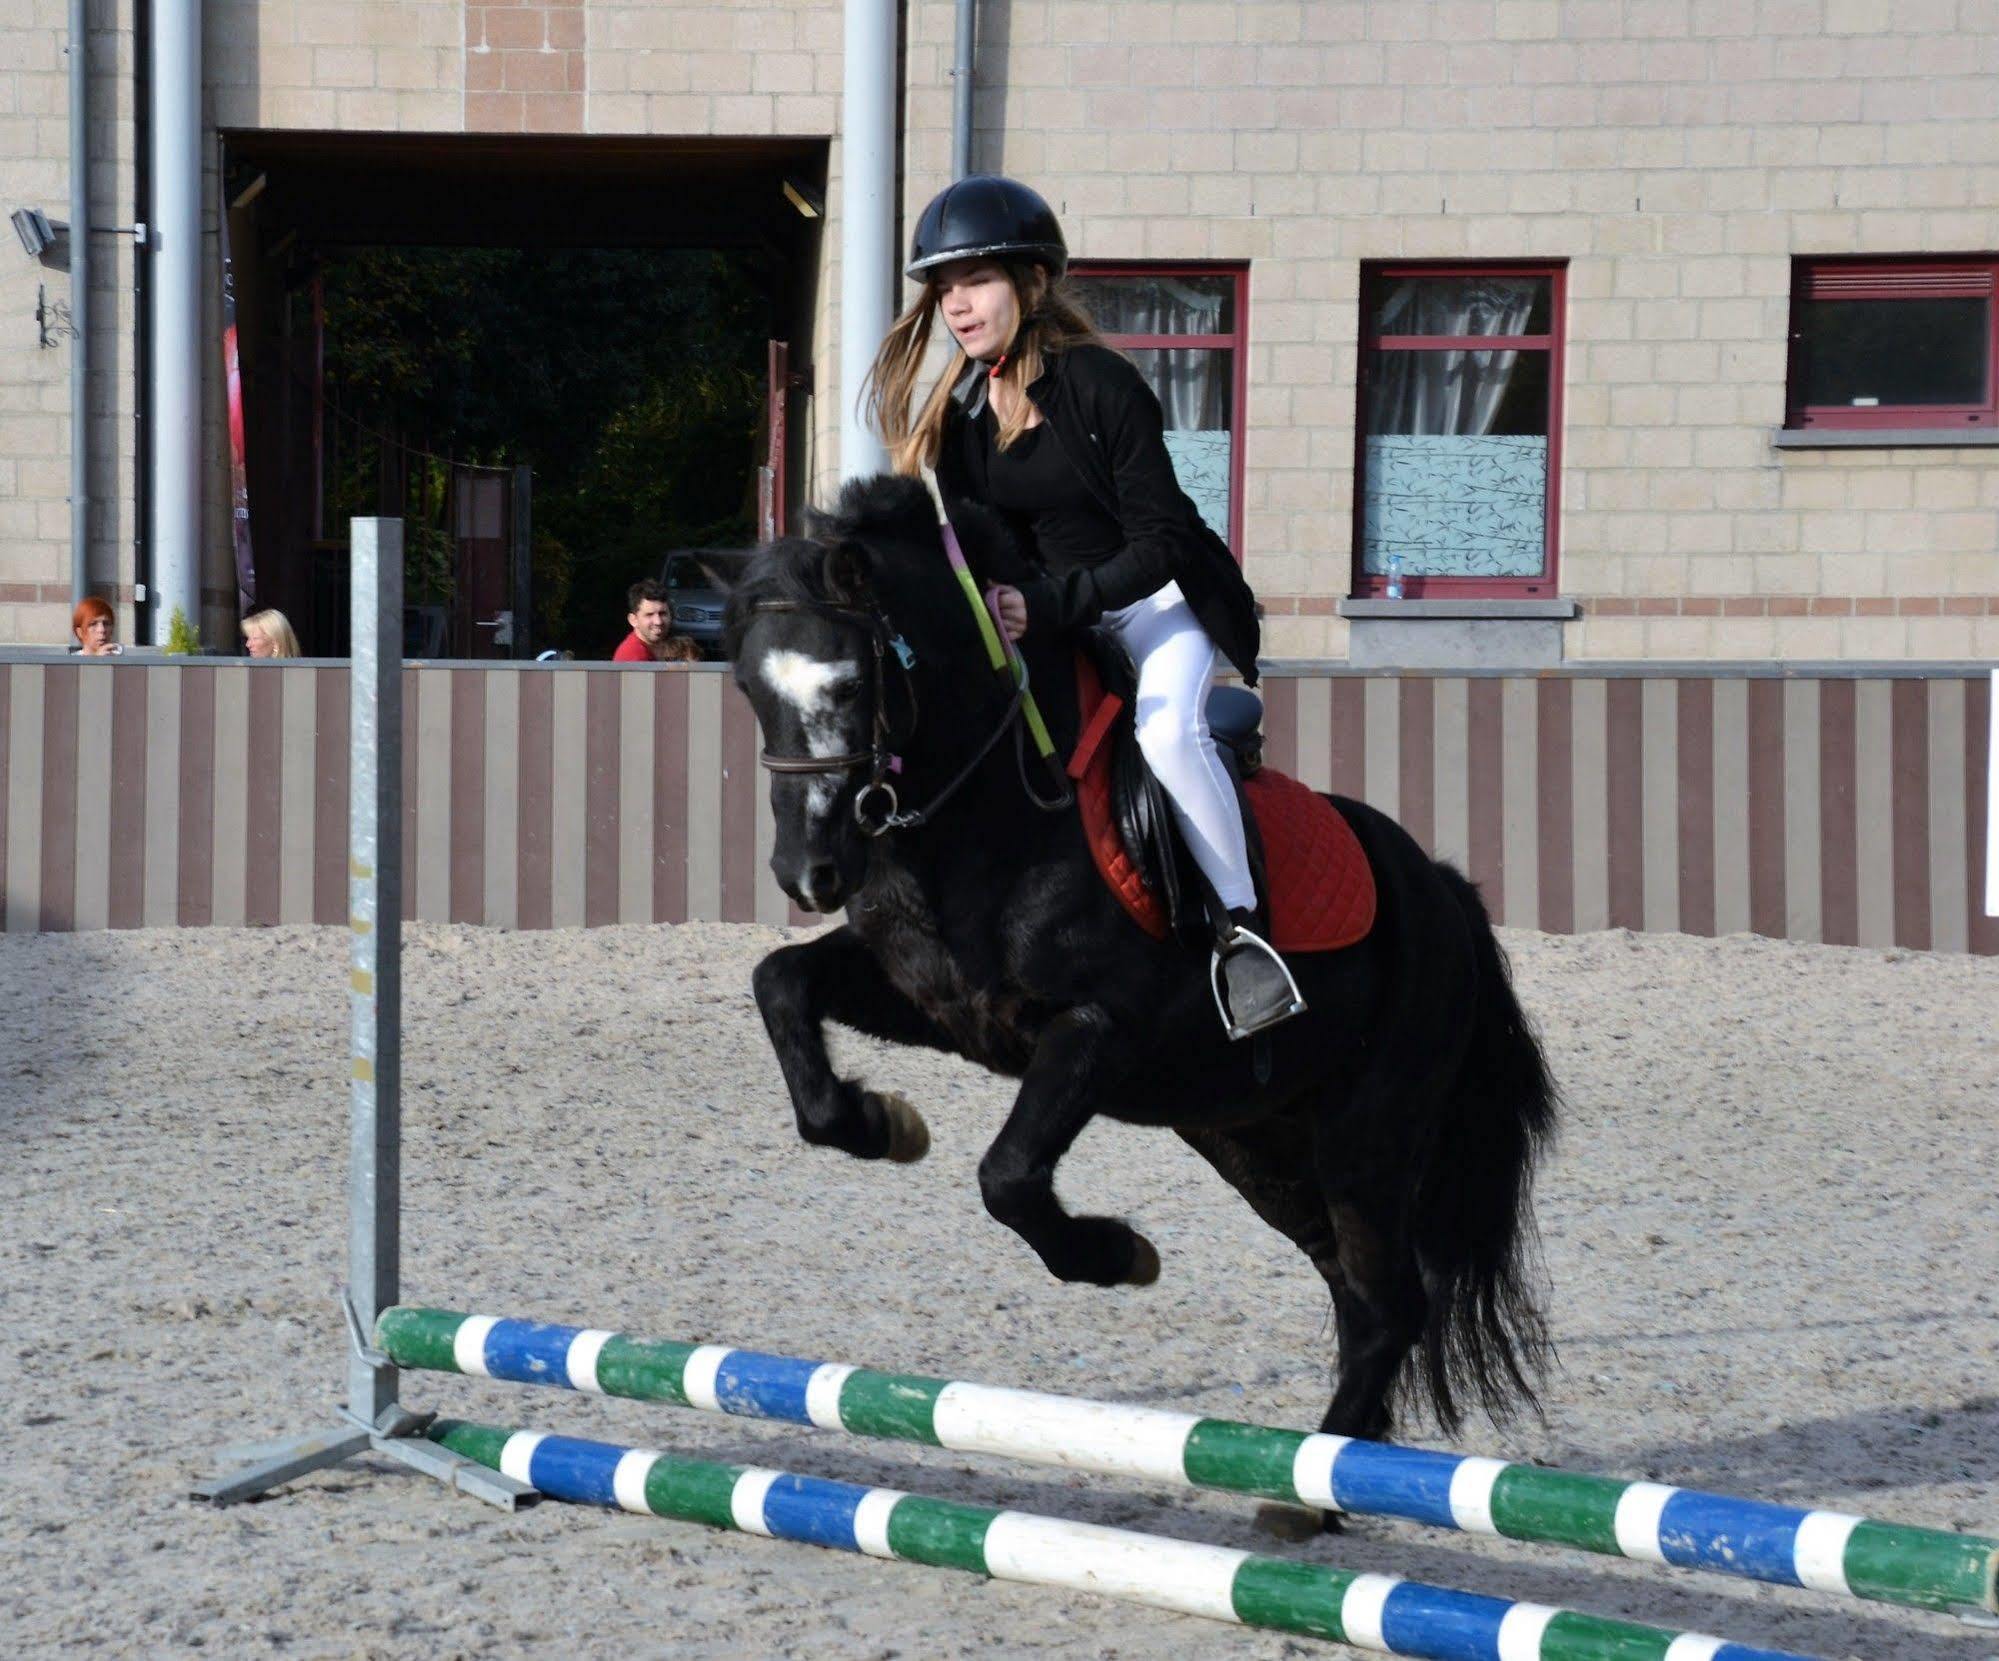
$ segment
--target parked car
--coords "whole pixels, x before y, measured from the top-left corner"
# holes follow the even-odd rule
[[[693,640],[707,657],[721,656],[725,597],[701,565],[698,553],[678,552],[667,555],[660,577],[670,592],[674,620],[671,631]]]

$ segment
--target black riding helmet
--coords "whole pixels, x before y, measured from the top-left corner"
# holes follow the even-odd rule
[[[1007,256],[1047,266],[1053,279],[1062,276],[1069,256],[1059,223],[1046,201],[1031,188],[999,174],[975,174],[964,177],[937,194],[922,212],[914,232],[906,276],[920,280],[929,269],[955,260],[985,256]]]

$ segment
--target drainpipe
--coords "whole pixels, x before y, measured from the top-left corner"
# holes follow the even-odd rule
[[[886,452],[859,409],[860,390],[875,352],[894,317],[897,268],[894,245],[897,0],[845,0],[841,183],[842,187],[840,366],[841,410],[840,466],[843,481],[886,470]]]
[[[151,642],[155,614],[150,545],[150,466],[151,348],[149,263],[150,235],[136,230],[132,254],[133,355],[131,364],[134,392],[132,447],[136,460],[130,525],[135,595],[138,601],[133,637],[136,642]],[[149,93],[152,61],[149,12],[144,4],[133,10],[133,146],[134,180],[133,213],[135,228],[151,218],[151,150]]]
[[[86,0],[69,0],[70,221],[69,256],[71,283],[70,308],[74,336],[71,355],[71,610],[88,593],[89,483],[91,412],[89,405],[90,305],[90,153]]]
[[[961,180],[972,171],[973,102],[977,0],[957,0],[953,82],[952,178]]]
[[[149,102],[153,168],[151,304],[152,383],[150,464],[153,643],[164,644],[176,607],[198,628],[201,620],[202,313],[200,304],[202,173],[202,7],[199,0],[149,0],[153,63]]]

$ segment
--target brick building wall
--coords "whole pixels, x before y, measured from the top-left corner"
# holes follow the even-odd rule
[[[1999,250],[1999,0],[1248,0],[985,0],[974,164],[1021,173],[1049,194],[1083,257],[1246,261],[1251,273],[1246,543],[1249,574],[1269,605],[1268,651],[1287,658],[1344,655],[1350,564],[1360,265],[1367,259],[1537,256],[1570,262],[1561,589],[1583,607],[1565,634],[1570,658],[1999,658],[1999,451],[1966,448],[1777,452],[1793,255]],[[220,127],[745,136],[836,133],[841,72],[839,0],[487,5],[474,0],[207,0],[208,120]],[[0,642],[64,639],[68,596],[68,356],[34,344],[34,283],[65,299],[65,276],[18,261],[0,281],[14,324],[0,339]],[[0,192],[64,216],[67,130],[63,0],[21,0],[0,26]],[[131,255],[100,238],[92,585],[128,601],[132,578]],[[948,174],[952,0],[907,0],[906,214]],[[92,0],[98,215],[128,223],[132,199],[131,0]],[[837,476],[839,147],[836,140],[818,293],[810,481]],[[211,358],[207,638],[230,638],[220,351]]]
[[[993,8],[982,34],[975,166],[1018,172],[1051,197],[1080,256],[1251,262],[1246,569],[1270,608],[1266,647],[1274,656],[1344,656],[1347,625],[1331,611],[1350,584],[1360,262],[1396,258],[1564,257],[1570,262],[1561,588],[1584,608],[1566,634],[1571,658],[1951,659],[1999,655],[1999,449],[1776,452],[1770,433],[1782,423],[1792,256],[1999,249],[1999,3],[1970,0],[1316,0],[1313,4],[1023,0]],[[917,203],[949,177],[951,0],[914,0],[910,8],[909,199]]]

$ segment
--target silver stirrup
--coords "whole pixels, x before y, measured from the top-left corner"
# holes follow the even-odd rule
[[[1244,1039],[1304,1012],[1307,1005],[1283,957],[1266,941],[1248,928],[1237,928],[1226,955],[1233,956],[1246,951],[1260,952],[1276,968],[1288,992],[1288,997],[1282,1006],[1270,1008],[1248,1021],[1240,1021],[1230,1009],[1224,992],[1223,977],[1224,952],[1219,945],[1211,953],[1211,988],[1226,1035],[1232,1042]]]

